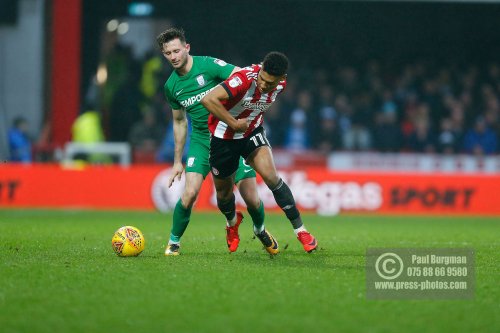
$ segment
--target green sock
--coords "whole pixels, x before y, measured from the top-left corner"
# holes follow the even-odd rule
[[[185,209],[182,204],[181,200],[180,198],[175,207],[173,215],[173,223],[170,236],[170,240],[176,243],[180,242],[180,239],[185,231],[190,220],[191,208]]]
[[[248,211],[252,219],[254,227],[257,230],[261,230],[262,226],[264,225],[264,221],[265,215],[264,206],[262,201],[260,201],[260,203],[259,208],[255,210],[255,209],[248,208]]]

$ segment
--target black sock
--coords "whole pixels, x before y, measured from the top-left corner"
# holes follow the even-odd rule
[[[235,212],[236,208],[235,203],[235,198],[234,193],[233,193],[231,198],[227,201],[217,200],[217,204],[219,209],[225,216],[228,221],[232,220],[235,216]]]
[[[280,179],[277,186],[273,189],[271,189],[275,199],[280,208],[283,210],[287,217],[290,221],[294,229],[300,228],[303,224],[298,210],[296,207],[295,201],[292,193],[290,189],[287,184]]]

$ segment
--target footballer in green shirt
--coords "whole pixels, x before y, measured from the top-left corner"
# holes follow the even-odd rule
[[[173,128],[175,144],[174,161],[168,184],[169,188],[176,179],[180,180],[185,170],[185,188],[173,211],[173,223],[168,244],[165,251],[165,255],[178,255],[180,250],[180,240],[190,220],[191,212],[204,180],[210,170],[209,159],[210,133],[208,129],[208,119],[209,113],[200,102],[205,95],[239,68],[222,60],[206,56],[193,56],[189,54],[191,45],[187,43],[183,29],[171,28],[158,35],[157,42],[162,53],[174,70],[166,82],[164,88],[165,94],[173,113]],[[260,229],[264,223],[264,206],[257,192],[256,172],[241,159],[239,167],[235,174],[235,182],[247,206],[248,211],[256,228]],[[226,238],[229,251],[233,253],[237,249],[239,242],[238,228],[243,218],[242,212],[237,211],[232,219],[227,219],[226,232]],[[190,117],[192,128],[185,169],[182,160],[183,152],[188,131],[187,113]],[[218,202],[219,210],[227,210],[234,205],[235,198],[233,193],[232,199],[226,202]]]

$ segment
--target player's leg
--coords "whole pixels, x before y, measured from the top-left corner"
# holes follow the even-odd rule
[[[264,225],[264,219],[265,215],[263,203],[258,195],[257,189],[257,185],[255,177],[255,172],[253,169],[249,168],[254,173],[254,177],[246,178],[241,179],[238,183],[239,190],[247,205],[248,211],[252,218],[253,224],[253,229],[254,233],[264,246],[267,252],[273,255],[277,254],[279,251],[279,246],[276,240],[266,229]],[[238,169],[237,176],[239,171]]]
[[[190,219],[192,208],[196,200],[202,185],[204,179],[202,174],[191,172],[187,172],[185,175],[186,179],[185,188],[175,207],[173,217],[173,224],[171,234],[171,241],[179,242],[186,229]]]
[[[164,255],[178,255],[180,248],[180,241],[189,223],[192,208],[197,198],[204,179],[209,172],[208,153],[208,145],[193,141],[190,146],[186,163],[185,172],[185,188],[174,209],[173,216],[173,221],[168,244]]]
[[[278,175],[269,143],[265,137],[265,132],[262,130],[257,130],[251,136],[244,154],[248,154],[246,160],[256,172],[260,174],[266,184],[271,191],[278,205],[284,212],[291,223],[295,233],[306,251],[310,252],[316,249],[317,245],[317,241],[306,229],[303,223],[292,193],[289,187]]]
[[[244,218],[240,211],[236,211],[235,198],[233,190],[234,188],[234,176],[230,176],[225,178],[213,177],[216,191],[217,206],[221,212],[226,218],[226,240],[229,251],[234,252],[237,250],[240,240],[238,232],[238,228]]]
[[[273,255],[277,254],[279,250],[278,242],[276,240],[266,229],[264,225],[264,207],[263,203],[258,196],[256,185],[256,181],[252,184],[248,182],[248,188],[249,192],[247,196],[251,199],[253,195],[253,204],[249,211],[252,217],[254,224],[254,233],[264,246],[267,252]],[[263,128],[259,128],[249,137],[241,140],[241,156],[245,158],[257,148],[263,145],[269,145],[264,133]],[[252,193],[252,188],[256,192]],[[259,205],[255,206],[258,201]],[[240,192],[242,187],[240,185]],[[243,189],[245,191],[244,186]]]
[[[222,214],[226,217],[228,221],[232,220],[236,214],[235,197],[233,192],[234,184],[234,177],[232,176],[222,178],[220,177],[214,177],[214,183],[216,191],[216,195],[217,203],[218,207]]]
[[[241,212],[236,212],[234,189],[234,176],[239,164],[239,160],[238,143],[231,140],[223,140],[212,136],[210,144],[210,156],[209,160],[212,172],[216,193],[217,204],[219,209],[226,218],[226,235],[227,245],[230,252],[235,252],[239,244],[238,228],[243,218]]]
[[[252,219],[254,231],[261,232],[264,228],[264,220],[265,216],[264,205],[260,198],[257,190],[256,173],[249,165],[245,163],[243,158],[240,158],[239,167],[236,173],[235,180],[237,186],[242,197],[245,202],[248,211]]]
[[[202,174],[192,172],[187,172],[185,175],[186,179],[185,188],[183,193],[175,206],[173,214],[173,222],[167,247],[164,255],[178,255],[180,248],[180,241],[189,223],[191,214],[192,207],[197,197],[204,179]]]

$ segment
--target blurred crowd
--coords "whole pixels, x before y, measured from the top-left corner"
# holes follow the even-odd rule
[[[328,152],[332,150],[429,153],[490,155],[500,152],[497,142],[500,134],[500,68],[498,64],[470,65],[464,66],[417,61],[396,65],[370,60],[359,66],[339,66],[334,68],[300,73],[296,80],[292,80],[284,98],[273,116],[268,117],[274,144],[293,149],[318,149]]]
[[[463,66],[456,64],[419,61],[397,64],[374,60],[368,60],[358,65],[339,65],[332,63],[313,69],[303,66],[291,69],[287,89],[265,116],[267,135],[273,146],[295,151],[316,150],[326,153],[337,151],[364,151],[491,155],[499,152],[498,139],[500,135],[500,66],[496,63]],[[121,79],[122,83],[117,84],[109,104],[109,141],[128,141],[137,149],[156,150],[158,161],[171,161],[173,154],[173,134],[171,128],[171,113],[163,94],[163,85],[171,70],[170,66],[156,53],[152,52],[141,62],[131,65],[132,59],[128,56],[129,77]],[[124,50],[117,49],[119,56],[123,57]],[[107,61],[116,61],[114,54]]]
[[[500,67],[499,63],[460,64],[419,60],[397,63],[371,59],[353,65],[327,61],[317,67],[295,66],[291,55],[292,65],[286,90],[265,116],[265,127],[272,146],[298,152],[312,150],[328,153],[336,151],[363,151],[490,155],[499,153],[500,121]],[[95,141],[129,142],[133,149],[135,160],[154,162],[172,162],[174,147],[171,111],[164,97],[163,86],[172,69],[157,51],[152,51],[140,60],[134,58],[129,47],[117,44],[113,51],[106,56],[107,79],[103,85],[93,81],[87,89],[82,115],[89,111],[97,112],[101,119],[102,134],[96,136]],[[79,133],[73,133],[75,139]]]

